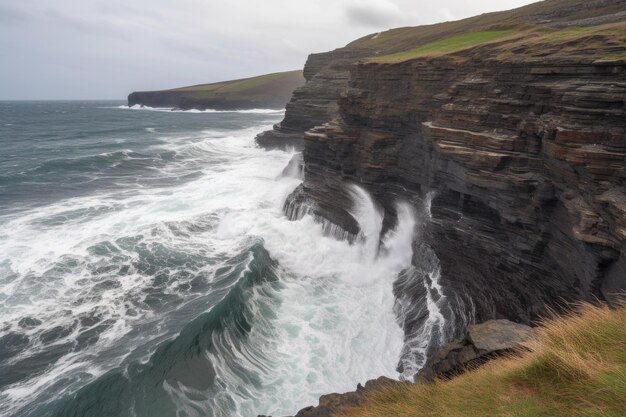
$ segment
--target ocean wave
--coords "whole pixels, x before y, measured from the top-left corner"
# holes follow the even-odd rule
[[[411,243],[415,220],[410,209],[404,210],[397,228],[379,240],[382,218],[377,204],[366,191],[353,187],[354,214],[363,231],[353,243],[329,237],[311,215],[291,222],[281,213],[284,200],[301,182],[300,175],[279,175],[293,155],[282,151],[264,151],[254,146],[254,129],[203,131],[205,124],[194,134],[168,138],[166,144],[153,144],[138,156],[120,148],[115,155],[99,155],[107,160],[165,153],[176,158],[154,172],[161,181],[144,188],[135,182],[118,193],[102,190],[87,197],[68,198],[0,221],[0,333],[12,346],[0,372],[6,379],[0,395],[0,414],[23,417],[32,416],[187,415],[286,415],[314,402],[322,393],[352,390],[355,384],[382,375],[399,378],[396,367],[405,341],[394,310],[393,282],[401,271],[409,267],[412,252]],[[147,170],[138,170],[133,178],[147,175]],[[179,181],[187,174],[195,174],[190,181]],[[164,186],[176,180],[176,187]]]
[[[198,109],[192,109],[184,110],[176,108],[163,108],[140,105],[126,106],[128,105],[122,105],[120,106],[106,108],[113,108],[129,110],[135,110],[150,111],[163,112],[186,113],[192,114],[213,113],[229,113],[252,114],[268,114],[279,115],[285,113],[285,109],[263,109],[259,108],[255,109],[229,110],[224,110],[206,109],[202,110]]]
[[[130,415],[137,409],[141,415],[175,415],[184,409],[188,415],[220,416],[229,411],[234,413],[237,407],[227,407],[226,397],[233,396],[217,380],[223,378],[216,370],[220,361],[228,361],[242,382],[259,379],[254,373],[254,369],[233,366],[253,327],[260,327],[271,332],[266,320],[273,315],[273,299],[280,286],[276,272],[278,266],[263,247],[261,242],[257,242],[247,250],[229,260],[215,277],[213,295],[220,301],[208,311],[187,324],[176,338],[161,345],[146,363],[139,361],[128,363],[125,371],[113,371],[101,377],[82,389],[75,397],[66,399],[48,408],[49,416],[90,416],[91,410],[100,410],[94,415],[103,416],[101,410],[107,410],[107,415]],[[180,388],[192,394],[193,402],[186,398],[181,402],[176,394]],[[257,361],[263,361],[262,352],[254,351]],[[120,392],[129,394],[120,396]],[[113,383],[115,390],[110,389]]]
[[[410,208],[404,208],[398,228],[388,233],[380,243],[378,234],[382,225],[381,212],[365,190],[352,186],[356,215],[363,232],[354,244],[324,236],[322,227],[309,217],[293,223],[283,218],[261,220],[257,214],[235,209],[223,214],[213,234],[229,241],[242,234],[241,225],[251,234],[267,236],[226,262],[216,273],[210,293],[222,299],[205,313],[195,318],[172,340],[161,345],[148,361],[125,363],[125,367],[102,376],[76,394],[51,407],[54,417],[89,415],[90,410],[105,410],[112,415],[172,415],[183,412],[186,416],[248,416],[257,413],[283,415],[305,405],[324,392],[350,389],[356,382],[382,375],[397,376],[395,369],[403,344],[403,334],[396,322],[392,284],[396,275],[410,264],[412,235],[415,222]]]
[[[186,152],[185,160],[177,161],[154,173],[164,183],[145,188],[135,186],[116,192],[100,191],[90,196],[69,198],[34,209],[25,209],[0,219],[0,338],[10,350],[0,352],[0,414],[13,416],[44,415],[41,411],[52,400],[68,394],[116,367],[129,355],[142,362],[167,337],[172,337],[186,323],[211,306],[217,291],[207,286],[229,266],[223,261],[242,244],[239,238],[215,239],[215,229],[223,213],[233,207],[234,198],[246,212],[257,205],[265,185],[269,185],[289,156],[279,152],[266,153],[248,144],[251,138],[247,129],[224,136],[221,132],[199,132],[196,137],[171,140],[172,150],[156,145],[148,154]],[[73,165],[114,164],[132,157],[142,159],[146,154],[123,149],[89,157],[58,160],[43,168],[69,172]],[[213,152],[196,144],[213,141],[231,159],[213,163]],[[273,160],[277,172],[259,176],[259,166]],[[200,164],[210,168],[188,181],[180,181]],[[170,176],[177,180],[175,188],[166,188],[172,181],[163,179]],[[251,187],[240,195],[242,184]],[[138,175],[145,176],[147,172],[139,170]]]

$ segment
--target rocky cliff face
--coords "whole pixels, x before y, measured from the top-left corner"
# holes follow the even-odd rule
[[[369,55],[371,51],[367,49],[358,49],[348,51],[340,50],[310,55],[304,68],[303,74],[307,84],[295,90],[286,108],[285,118],[282,122],[274,126],[273,130],[264,132],[257,136],[256,140],[258,144],[266,148],[282,148],[293,147],[301,150],[303,143],[303,132],[331,120],[338,113],[338,101],[341,94],[347,85],[350,74],[349,69],[356,60]]]
[[[308,83],[294,94],[283,123],[257,139],[262,145],[273,144],[303,137],[305,180],[286,203],[286,212],[293,217],[302,206],[354,236],[359,228],[348,212],[352,203],[344,188],[347,182],[357,183],[369,189],[385,209],[385,226],[389,227],[395,223],[395,200],[411,200],[418,208],[428,205],[420,243],[432,249],[439,259],[444,289],[472,307],[473,320],[506,318],[527,323],[546,311],[546,306],[557,307],[567,300],[605,298],[626,288],[626,68],[623,39],[624,23],[619,23],[606,30],[577,29],[549,35],[528,34],[451,53],[387,62],[383,59],[354,61],[371,53],[374,49],[350,47],[310,57],[305,73]],[[595,24],[623,19],[619,13],[594,18]],[[594,2],[603,7],[614,7],[618,2]]]
[[[285,213],[292,219],[309,212],[325,223],[326,230],[343,238],[356,239],[360,229],[349,212],[352,202],[345,184],[356,183],[369,190],[384,210],[384,232],[396,224],[396,201],[409,201],[417,210],[421,221],[414,247],[413,268],[397,279],[395,289],[407,342],[398,370],[414,361],[428,372],[429,362],[446,341],[462,338],[468,323],[504,318],[528,324],[551,308],[560,309],[569,300],[611,300],[613,294],[626,291],[626,29],[626,2],[619,0],[564,1],[549,0],[512,11],[419,28],[403,28],[363,38],[337,51],[310,56],[305,72],[307,84],[295,92],[283,122],[256,139],[262,147],[303,147],[304,181],[285,202]],[[510,37],[452,51],[388,59],[388,54],[413,50],[443,37],[486,29],[493,25],[511,27]],[[436,302],[444,317],[458,327],[431,329],[424,356],[411,355],[411,340],[429,318],[425,299]],[[318,408],[301,410],[315,416]],[[417,274],[418,279],[406,279],[406,275]],[[431,283],[439,275],[438,286]]]
[[[396,64],[361,64],[354,67],[348,93],[340,102],[339,118],[304,135],[305,182],[291,200],[308,200],[319,214],[355,234],[358,228],[347,212],[350,204],[342,183],[356,182],[366,186],[386,209],[386,223],[394,223],[393,203],[398,197],[420,203],[431,192],[431,220],[424,238],[440,259],[444,287],[473,299],[477,321],[501,317],[527,322],[564,300],[609,297],[610,293],[626,287],[626,133],[626,64],[622,61],[545,59],[538,61],[489,59],[479,50],[478,55],[422,59]]]

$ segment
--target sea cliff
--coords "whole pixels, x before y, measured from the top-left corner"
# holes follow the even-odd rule
[[[614,294],[626,290],[626,4],[621,1],[566,2],[550,0],[511,11],[484,15],[462,21],[415,28],[404,28],[365,37],[333,52],[311,55],[304,71],[307,83],[294,93],[283,122],[257,137],[259,145],[269,147],[292,146],[303,149],[304,181],[285,203],[285,213],[295,218],[304,210],[344,231],[346,236],[356,237],[360,229],[350,214],[351,201],[345,185],[353,182],[367,189],[384,209],[385,231],[396,225],[395,201],[404,200],[421,209],[422,225],[415,243],[414,268],[423,269],[425,252],[432,251],[440,269],[441,294],[434,291],[429,296],[446,300],[444,315],[460,326],[433,344],[430,354],[447,341],[464,335],[466,323],[503,319],[526,324],[572,300],[613,300]],[[397,284],[396,297],[423,303],[424,291]],[[428,314],[420,309],[403,324],[407,340]]]
[[[286,206],[308,202],[316,213],[354,235],[359,231],[349,212],[350,200],[343,185],[348,181],[365,186],[385,209],[386,229],[395,223],[393,201],[400,197],[418,203],[429,199],[432,217],[424,237],[441,262],[446,287],[473,300],[476,321],[504,317],[527,323],[565,299],[608,298],[626,285],[626,205],[624,191],[626,147],[626,66],[624,52],[625,21],[600,13],[613,2],[591,2],[588,13],[599,12],[589,26],[566,26],[567,10],[558,14],[561,23],[534,29],[510,29],[501,38],[451,52],[403,56],[375,54],[362,40],[330,53],[311,55],[304,71],[307,83],[294,93],[283,122],[257,138],[259,145],[302,146],[305,172],[303,185],[293,193]]]

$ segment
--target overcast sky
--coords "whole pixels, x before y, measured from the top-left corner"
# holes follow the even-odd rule
[[[218,0],[0,0],[0,99],[123,99],[133,90],[158,89],[238,78],[267,73],[301,68],[309,53],[331,50],[367,34],[399,26],[412,26],[458,19],[490,11],[509,9],[533,2],[522,0]]]

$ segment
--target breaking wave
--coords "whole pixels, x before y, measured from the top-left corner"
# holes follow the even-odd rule
[[[185,109],[152,107],[138,104],[131,106],[123,105],[115,107],[116,108],[128,110],[137,110],[163,112],[172,112],[187,113],[191,114],[195,113],[199,114],[204,113],[228,113],[251,114],[260,114],[281,115],[285,113],[285,109],[252,109],[230,110],[201,109]]]
[[[239,113],[236,120],[212,120],[212,125],[171,132],[176,121],[142,120],[149,113],[135,112],[125,142],[107,141],[107,151],[73,155],[70,147],[61,149],[62,158],[51,158],[21,170],[28,179],[18,184],[32,194],[37,181],[46,189],[63,189],[64,198],[46,198],[36,207],[0,212],[0,414],[10,416],[228,416],[287,415],[316,402],[321,394],[353,390],[356,384],[383,375],[393,378],[409,378],[416,369],[408,365],[428,348],[424,345],[444,322],[438,311],[437,264],[423,263],[429,280],[414,271],[415,244],[421,218],[413,206],[399,201],[397,226],[382,236],[382,209],[367,191],[355,185],[348,186],[353,203],[350,213],[359,225],[359,234],[350,240],[330,237],[326,226],[311,215],[284,216],[284,200],[302,182],[301,157],[291,152],[261,150],[254,145],[254,134],[265,127],[253,114]],[[431,326],[407,326],[415,314],[405,296],[420,285],[432,295],[424,298]],[[96,181],[85,195],[67,186],[73,177],[84,176],[114,179],[115,188]],[[17,180],[10,173],[0,172],[9,184]],[[93,112],[115,112],[99,107]]]

